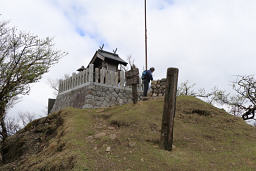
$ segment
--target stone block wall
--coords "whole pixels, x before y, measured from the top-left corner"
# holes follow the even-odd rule
[[[133,102],[132,101],[132,91],[130,88],[124,87],[116,87],[108,85],[97,83],[96,83],[90,82],[92,83],[87,83],[87,84],[65,92],[58,95],[54,105],[51,111],[51,112],[55,112],[67,107],[84,108],[99,108],[108,107],[116,105],[120,105]],[[143,92],[139,91],[139,98],[141,98],[142,93]]]
[[[99,108],[108,107],[116,105],[120,105],[132,102],[132,91],[131,87],[126,86],[125,77],[125,72],[123,71],[114,72],[114,71],[107,70],[103,68],[102,69],[94,68],[93,64],[90,64],[88,68],[81,72],[77,73],[73,73],[71,77],[67,78],[64,80],[60,80],[59,85],[59,93],[56,99],[53,107],[51,112],[55,112],[67,107],[84,108]],[[138,87],[139,99],[141,98],[142,94],[141,79]]]
[[[157,96],[164,96],[165,92],[166,84],[166,80],[164,77],[163,79],[154,81],[151,82],[151,89],[150,96],[156,97]]]

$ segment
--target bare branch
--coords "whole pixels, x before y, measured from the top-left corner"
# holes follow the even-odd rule
[[[22,123],[23,127],[25,127],[28,123],[32,122],[35,118],[35,115],[31,114],[33,113],[27,112],[22,112],[24,113],[19,113],[19,118]]]
[[[7,130],[9,136],[14,135],[17,131],[21,129],[20,124],[19,126],[18,121],[13,118],[8,118],[6,119],[5,119]]]

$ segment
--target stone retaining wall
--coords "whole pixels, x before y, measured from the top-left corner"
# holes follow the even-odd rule
[[[151,82],[151,89],[150,96],[154,96],[152,97],[159,96],[164,96],[165,92],[166,84],[166,80],[164,77],[163,79],[154,81]]]
[[[71,90],[63,92],[58,95],[52,110],[51,111],[51,112],[55,112],[66,107],[85,108],[99,108],[108,107],[116,105],[120,105],[133,102],[132,101],[132,91],[130,88],[124,87],[117,87],[109,85],[92,82],[90,84],[90,82],[80,86],[79,86]],[[139,92],[139,98],[141,98],[141,96],[142,92],[140,90]]]
[[[54,112],[58,111],[66,107],[85,108],[100,108],[107,107],[115,105],[120,105],[132,102],[132,92],[131,87],[127,86],[125,80],[125,71],[118,71],[116,72],[104,69],[103,67],[102,69],[94,68],[94,64],[90,64],[88,68],[78,73],[74,73],[69,77],[64,80],[60,80],[59,85],[59,93],[55,101],[54,105],[52,110],[49,105],[49,111]],[[138,81],[140,82],[138,85],[139,99],[141,98],[142,92],[141,80]]]

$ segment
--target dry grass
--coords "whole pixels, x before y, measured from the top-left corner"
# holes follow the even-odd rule
[[[160,130],[163,106],[163,98],[158,98],[136,104],[136,105],[131,104],[104,109],[86,110],[75,109],[69,108],[60,113],[65,122],[57,130],[57,135],[49,141],[48,146],[38,154],[26,156],[26,162],[21,166],[30,170],[45,170],[56,169],[69,170],[68,166],[72,165],[72,170],[137,170],[141,171],[146,170],[166,171],[173,170],[256,170],[256,146],[254,145],[256,141],[256,129],[248,125],[240,118],[235,117],[228,114],[223,110],[218,109],[193,97],[182,96],[177,99],[177,108],[174,127],[174,149],[170,152],[159,149],[158,144],[160,136]],[[110,152],[105,150],[110,147]],[[29,166],[33,162],[37,164]]]

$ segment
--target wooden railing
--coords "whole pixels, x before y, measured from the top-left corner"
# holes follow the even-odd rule
[[[94,65],[90,63],[89,67],[82,71],[78,73],[73,73],[71,77],[67,78],[64,80],[60,80],[59,83],[59,93],[61,93],[72,89],[82,85],[88,83],[96,82],[97,83],[109,85],[119,87],[124,87],[125,85],[125,73],[124,71],[120,71],[116,72],[110,70],[106,70],[105,68],[100,69],[96,67],[94,71]]]

